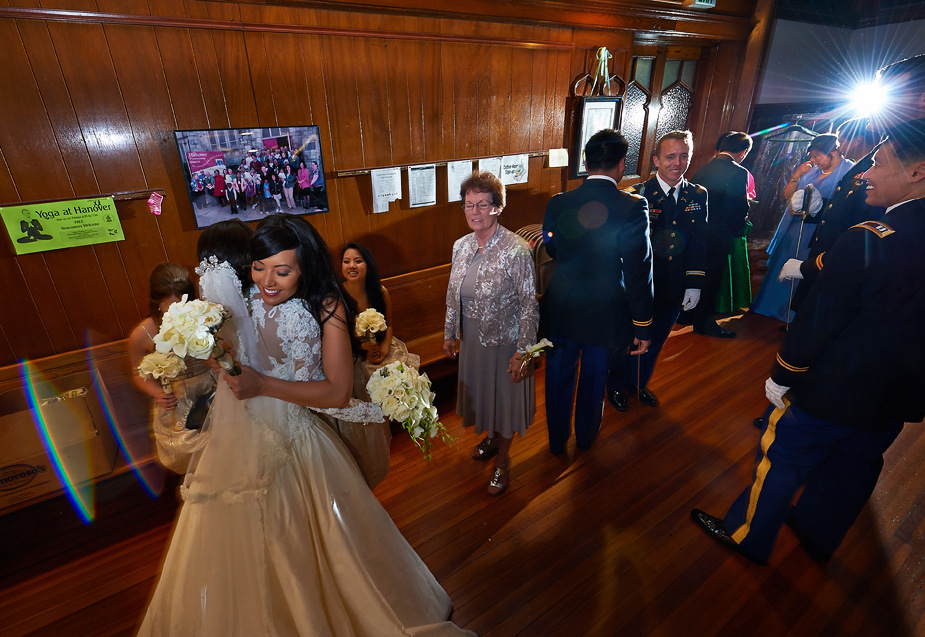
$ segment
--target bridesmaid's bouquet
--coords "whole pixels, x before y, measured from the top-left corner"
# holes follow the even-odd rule
[[[159,332],[153,339],[157,353],[165,354],[172,353],[181,358],[191,357],[203,360],[211,357],[231,375],[237,375],[241,373],[240,367],[222,346],[222,340],[215,334],[230,315],[222,305],[202,300],[187,300],[187,295],[183,295],[181,301],[172,304],[163,316]]]
[[[453,443],[453,439],[439,420],[437,411],[433,404],[434,394],[431,390],[431,382],[427,375],[396,361],[377,370],[368,381],[366,387],[372,401],[379,405],[387,417],[400,423],[427,459],[431,459],[432,440],[438,436],[447,444]]]
[[[137,368],[139,376],[146,379],[151,378],[160,381],[165,393],[173,393],[170,382],[186,370],[185,360],[173,353],[162,353],[156,351],[145,356]]]
[[[373,341],[377,332],[385,331],[387,327],[384,316],[374,308],[369,308],[358,314],[355,320],[355,333],[358,338],[363,338],[368,341]]]

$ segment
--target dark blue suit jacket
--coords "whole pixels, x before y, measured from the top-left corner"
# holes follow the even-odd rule
[[[543,235],[547,253],[558,263],[541,305],[541,325],[546,336],[567,338],[583,344],[610,347],[623,347],[632,342],[634,336],[643,340],[650,340],[653,300],[651,248],[648,233],[647,203],[644,198],[621,191],[607,179],[588,179],[577,189],[554,196],[548,203],[543,225]]]

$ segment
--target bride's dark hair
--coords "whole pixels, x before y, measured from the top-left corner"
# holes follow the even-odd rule
[[[226,261],[232,266],[240,281],[242,292],[246,290],[251,281],[250,272],[251,260],[249,256],[250,241],[255,231],[246,223],[239,219],[232,219],[215,223],[207,227],[200,236],[197,245],[197,256],[200,262],[211,256],[215,256],[219,262]]]
[[[251,241],[250,256],[251,261],[262,260],[286,250],[294,249],[301,273],[296,294],[320,325],[331,319],[338,304],[345,306],[346,322],[354,353],[361,349],[353,331],[356,308],[356,302],[342,293],[327,245],[312,225],[303,218],[285,213],[269,215],[259,223]]]

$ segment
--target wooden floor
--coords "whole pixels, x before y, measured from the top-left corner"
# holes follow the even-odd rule
[[[548,453],[541,374],[537,380],[538,415],[526,438],[514,441],[511,490],[499,499],[485,495],[491,468],[468,458],[477,437],[452,414],[451,391],[441,390],[443,419],[460,447],[440,449],[428,465],[405,438],[395,438],[391,473],[375,493],[455,602],[454,621],[482,636],[674,635],[925,635],[925,551],[922,495],[925,482],[925,437],[920,426],[908,426],[887,455],[886,466],[873,498],[833,559],[825,565],[810,560],[787,527],[782,531],[769,566],[756,566],[709,540],[689,519],[690,508],[701,507],[720,516],[748,482],[759,434],[750,422],[764,410],[763,383],[781,335],[778,322],[750,314],[725,323],[740,333],[735,340],[710,339],[680,329],[670,338],[651,386],[663,402],[657,410],[631,402],[628,414],[606,407],[601,435],[592,450],[580,453],[571,443],[565,458]],[[160,500],[147,499],[129,475],[99,488],[96,523],[83,528],[64,501],[52,501],[1,518],[0,631],[3,635],[130,635],[141,617],[169,538],[176,502],[171,488]]]

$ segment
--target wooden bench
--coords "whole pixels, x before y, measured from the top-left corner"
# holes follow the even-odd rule
[[[408,350],[421,358],[421,369],[434,379],[457,372],[457,361],[445,356],[443,350],[444,337],[445,301],[451,264],[440,266],[383,279],[383,285],[388,289],[391,299],[395,335],[406,343]]]

